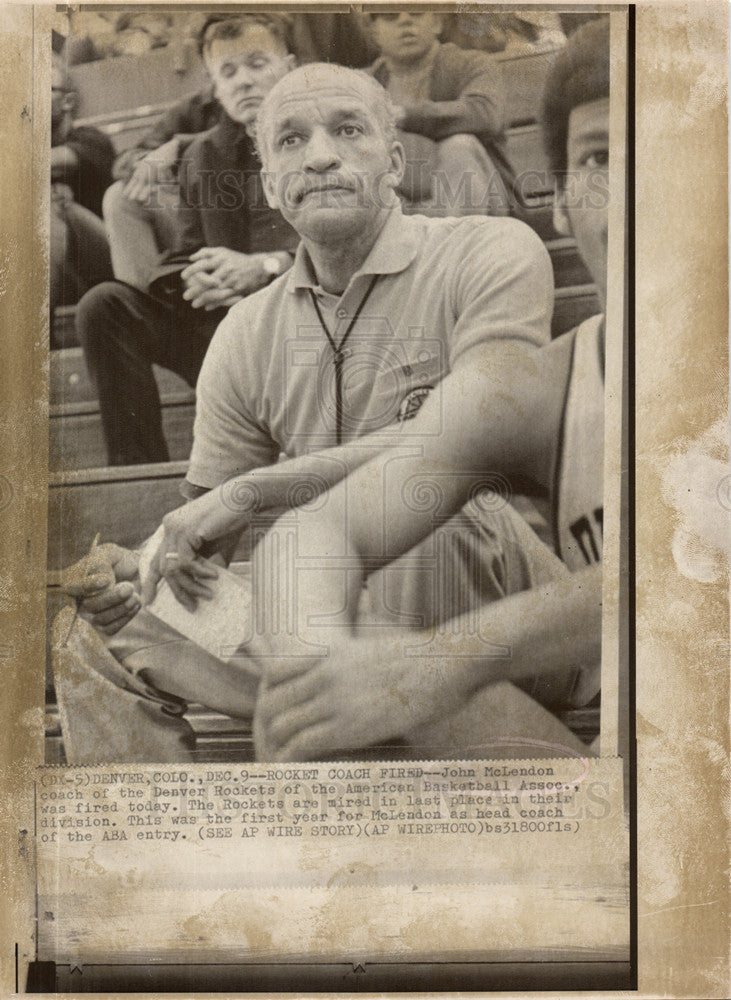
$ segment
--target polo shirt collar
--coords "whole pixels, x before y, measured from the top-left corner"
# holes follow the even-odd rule
[[[391,210],[368,256],[360,268],[352,277],[349,287],[357,277],[400,273],[406,269],[416,257],[420,243],[419,225],[414,217],[404,216],[399,205]],[[303,242],[299,242],[293,266],[288,273],[287,286],[289,291],[294,292],[300,289],[316,289],[318,285],[310,259]]]

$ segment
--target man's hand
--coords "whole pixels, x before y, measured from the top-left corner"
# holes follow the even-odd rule
[[[225,502],[225,484],[169,513],[163,519],[164,536],[152,560],[149,572],[142,584],[142,603],[149,603],[154,597],[159,581],[165,578],[179,602],[190,611],[196,610],[198,598],[211,599],[212,593],[209,582],[217,577],[217,570],[201,558],[201,551],[206,545],[241,531],[247,526],[252,511],[244,506]]]
[[[217,280],[204,272],[193,275],[187,279],[183,298],[191,303],[192,308],[210,311],[220,308],[229,308],[244,297],[233,292],[228,288],[220,286]]]
[[[225,247],[203,247],[191,256],[191,264],[183,270],[182,277],[186,284],[191,280],[205,274],[209,280],[209,288],[227,289],[229,293],[243,297],[264,286],[269,279],[262,266],[262,262],[267,255],[262,253],[248,254],[235,251]],[[183,296],[189,298],[187,294]]]
[[[159,184],[173,180],[172,172],[178,157],[179,143],[177,139],[173,138],[158,148],[153,150],[137,161],[123,189],[124,196],[143,205],[149,202],[153,189]]]
[[[440,709],[442,693],[442,672],[438,670],[425,677],[423,659],[404,655],[405,644],[414,642],[414,632],[406,640],[402,631],[397,640],[341,638],[333,644],[327,656],[316,660],[299,656],[278,660],[261,660],[265,673],[259,690],[254,721],[254,736],[257,760],[276,761],[312,760],[334,751],[363,747],[402,735],[419,724],[433,717]]]
[[[104,544],[97,547],[92,555],[86,557],[67,569],[63,574],[62,587],[67,594],[77,600],[80,615],[101,632],[111,636],[118,631],[134,617],[141,605],[137,587],[139,582],[137,554],[114,544]]]

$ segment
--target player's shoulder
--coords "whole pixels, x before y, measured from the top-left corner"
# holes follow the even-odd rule
[[[421,217],[425,238],[430,241],[442,241],[447,245],[454,246],[463,245],[499,248],[506,253],[517,252],[542,254],[545,250],[544,244],[532,228],[522,221],[510,216],[475,216],[432,218]]]
[[[533,229],[524,222],[511,216],[469,216],[454,220],[457,224],[454,231],[454,240],[462,240],[489,253],[498,252],[504,258],[526,259],[544,258],[548,256],[545,245]]]

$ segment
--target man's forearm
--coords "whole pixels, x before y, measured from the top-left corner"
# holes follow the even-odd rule
[[[483,688],[504,681],[516,683],[533,678],[546,678],[571,670],[598,664],[601,654],[601,566],[596,566],[541,587],[516,594],[484,606],[477,612],[454,619],[432,632],[401,633],[397,640],[387,632],[370,641],[369,659],[377,663],[384,658],[393,665],[395,683],[393,697],[408,696],[413,709],[413,727],[461,709]]]
[[[450,681],[469,695],[486,684],[505,680],[517,682],[536,676],[547,676],[573,668],[588,667],[600,661],[601,648],[602,566],[598,565],[566,576],[541,587],[534,588],[482,606],[479,611],[463,615],[430,635],[421,632],[421,640],[427,647],[426,662],[443,659],[449,662]],[[411,655],[418,655],[419,639],[410,643]]]
[[[187,500],[194,501],[209,495],[195,527],[195,537],[207,542],[201,550],[199,542],[192,542],[197,549],[210,556],[213,551],[221,552],[229,558],[233,549],[232,539],[238,539],[244,530],[255,525],[266,531],[276,517],[320,496],[353,471],[379,454],[385,442],[374,436],[323,452],[291,459],[269,466],[257,468],[225,481],[213,489],[198,486],[186,479],[180,491]],[[308,545],[322,546],[323,542],[320,531],[308,531],[309,519],[303,510],[302,539],[310,539]],[[341,528],[340,536],[343,540],[346,534]]]
[[[326,538],[303,536],[304,552],[300,546],[300,537],[297,533],[297,512],[288,512],[276,521],[252,552],[252,616],[254,624],[252,638],[246,647],[251,656],[281,656],[299,658],[324,655],[334,639],[353,634],[359,596],[362,588],[362,574],[348,572],[336,546],[328,552]],[[308,541],[313,541],[318,554],[314,560],[308,558]]]
[[[476,134],[487,133],[495,135],[501,132],[502,124],[499,110],[488,98],[481,95],[468,95],[453,101],[437,102],[426,100],[414,102],[404,107],[405,115],[401,125],[404,130],[417,133],[437,141],[458,133]]]
[[[254,504],[259,511],[291,509],[313,499],[337,484],[362,465],[382,453],[387,441],[374,435],[338,447],[282,461],[275,465],[254,469],[223,484],[221,488],[227,498],[244,497],[246,503]]]

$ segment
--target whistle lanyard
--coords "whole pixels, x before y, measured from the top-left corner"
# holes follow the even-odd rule
[[[336,344],[324,320],[314,291],[310,288],[309,293],[320,324],[333,352],[333,362],[335,369],[335,404],[336,426],[336,444],[342,444],[343,403],[342,396],[342,378],[344,355],[343,348],[358,319],[360,314],[378,279],[379,275],[375,274],[372,279],[355,312],[339,344]]]

